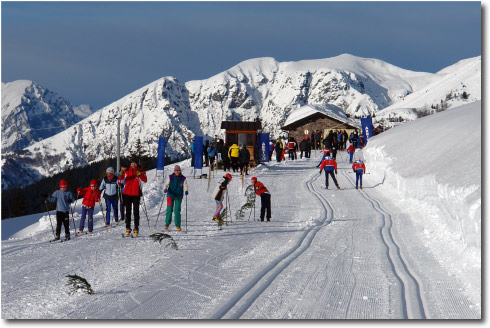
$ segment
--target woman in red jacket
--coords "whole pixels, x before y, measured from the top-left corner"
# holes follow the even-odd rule
[[[100,196],[101,194],[97,187],[97,183],[95,179],[91,179],[90,186],[82,189],[81,188],[77,188],[78,195],[84,196],[82,203],[82,211],[81,220],[79,226],[79,233],[83,233],[85,219],[88,214],[88,233],[91,234],[93,230],[93,215],[95,204],[100,201]]]
[[[146,174],[138,165],[136,160],[132,160],[129,169],[123,172],[121,171],[117,182],[121,185],[124,185],[124,190],[123,194],[125,207],[126,221],[126,231],[125,235],[129,236],[131,232],[131,207],[133,208],[134,220],[134,227],[133,232],[136,237],[139,232],[139,208],[141,193],[141,184],[147,182]]]
[[[258,181],[256,177],[252,177],[251,180],[254,187],[254,190],[257,195],[261,197],[261,209],[260,220],[263,222],[267,210],[267,221],[270,222],[271,216],[271,196],[267,188],[259,181]]]

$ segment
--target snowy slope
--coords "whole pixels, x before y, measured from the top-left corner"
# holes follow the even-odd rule
[[[368,169],[376,180],[383,184],[383,190],[406,211],[411,213],[414,226],[424,243],[450,271],[464,281],[467,286],[481,285],[481,197],[482,193],[481,178],[481,117],[482,111],[481,100],[470,104],[449,109],[446,111],[422,118],[410,123],[390,130],[370,139],[363,153],[368,164]]]
[[[2,83],[2,110],[2,153],[14,150],[20,150],[41,140],[54,135],[64,130],[84,118],[92,114],[92,110],[89,105],[74,106],[68,101],[57,94],[32,81],[26,80],[20,80],[7,83]]]
[[[463,60],[436,73],[432,82],[426,85],[413,93],[408,95],[401,100],[390,106],[376,113],[376,121],[382,121],[388,119],[390,115],[396,117],[400,116],[406,119],[411,120],[416,119],[416,112],[408,109],[423,110],[430,110],[432,106],[441,105],[441,101],[446,103],[448,107],[454,107],[473,102],[481,99],[481,56],[476,57]],[[466,92],[466,99],[462,96]]]
[[[49,176],[69,168],[101,160],[115,155],[117,117],[121,116],[122,152],[126,157],[130,154],[139,138],[148,153],[156,154],[158,136],[164,135],[169,138],[168,153],[174,160],[189,156],[189,145],[194,135],[204,135],[210,138],[224,135],[220,128],[222,120],[242,120],[251,121],[260,117],[264,131],[270,132],[273,138],[284,132],[280,129],[291,111],[298,106],[328,104],[340,109],[353,118],[375,112],[390,105],[419,90],[438,79],[440,75],[405,70],[376,59],[361,58],[345,54],[332,58],[281,63],[272,58],[260,58],[248,60],[208,79],[183,83],[172,77],[165,77],[149,84],[101,109],[78,124],[57,135],[26,148],[21,152],[9,156],[2,164],[2,175],[8,177],[2,184],[2,189],[12,188],[20,181],[22,186],[36,181],[36,177]]]
[[[260,166],[251,173],[265,184],[272,195],[272,219],[270,223],[257,222],[259,211],[247,210],[243,218],[229,217],[229,224],[218,230],[216,223],[210,220],[215,206],[211,194],[223,171],[217,173],[208,192],[208,181],[192,178],[189,160],[180,163],[188,180],[190,193],[182,207],[182,226],[187,221],[188,233],[176,233],[173,222],[169,232],[180,249],[174,250],[151,240],[144,209],[148,209],[149,225],[161,231],[165,206],[159,211],[163,194],[161,178],[155,178],[155,171],[148,172],[148,183],[144,185],[144,203],[141,207],[141,236],[136,239],[120,238],[124,228],[119,225],[108,232],[103,226],[99,205],[95,212],[95,234],[83,235],[63,244],[50,244],[51,230],[48,213],[40,213],[35,224],[14,227],[16,220],[36,220],[31,217],[2,220],[2,230],[9,231],[10,240],[2,236],[2,318],[63,319],[269,319],[481,319],[480,284],[465,285],[459,277],[445,267],[422,240],[419,232],[410,228],[412,219],[403,206],[383,194],[384,187],[375,174],[377,163],[369,159],[368,168],[373,174],[364,176],[364,190],[356,190],[347,154],[341,151],[338,155],[339,168],[337,177],[343,190],[322,189],[325,177],[319,175],[316,167],[320,154],[312,154],[312,158]],[[94,295],[68,295],[67,274],[77,274],[87,279],[95,291]],[[233,214],[245,201],[241,182],[237,173],[232,173],[228,206]],[[435,238],[449,238],[442,228],[433,232]],[[76,208],[75,222],[79,222],[80,200]],[[444,218],[426,217],[436,221]],[[471,268],[461,267],[462,272]]]

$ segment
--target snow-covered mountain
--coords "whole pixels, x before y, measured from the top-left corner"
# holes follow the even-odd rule
[[[89,105],[74,106],[68,101],[56,93],[32,81],[26,80],[18,80],[7,83],[2,83],[1,87],[2,99],[1,105],[2,131],[2,153],[19,150],[24,148],[48,137],[55,135],[93,113]]]
[[[262,121],[263,130],[277,136],[282,133],[281,128],[291,110],[299,105],[327,103],[341,108],[352,117],[359,117],[371,114],[405,99],[410,95],[439,80],[443,71],[436,74],[409,71],[376,59],[361,58],[346,54],[331,58],[290,62],[279,62],[272,58],[258,58],[245,61],[208,79],[183,83],[172,77],[164,77],[145,86],[101,109],[77,124],[58,134],[26,148],[22,151],[5,159],[2,164],[2,189],[13,187],[10,181],[27,183],[34,176],[49,176],[75,166],[81,166],[115,155],[116,145],[117,117],[121,117],[121,152],[127,157],[135,148],[136,141],[140,139],[147,152],[156,154],[158,136],[165,135],[168,139],[166,153],[175,160],[188,156],[191,139],[193,135],[205,135],[209,137],[222,136],[224,132],[220,128],[222,120],[254,120],[258,118]],[[455,66],[454,71],[467,69]],[[474,79],[473,83],[480,83],[480,79]]]
[[[389,117],[401,117],[406,120],[412,120],[417,118],[417,112],[423,112],[430,111],[434,112],[443,108],[455,107],[481,100],[481,56],[476,57],[463,60],[440,71],[435,74],[433,81],[422,88],[408,95],[401,100],[387,107],[376,114],[376,120],[381,121],[389,119]]]

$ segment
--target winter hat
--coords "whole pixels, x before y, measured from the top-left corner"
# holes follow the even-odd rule
[[[232,177],[230,173],[228,173],[223,177],[229,179],[230,182],[232,179]]]
[[[252,177],[251,180],[252,182],[256,182],[257,180],[257,178],[256,177]]]
[[[175,165],[174,167],[174,171],[181,171],[181,169],[179,165]]]
[[[97,187],[97,183],[95,179],[92,179],[90,182],[90,187],[94,187],[93,186]]]
[[[67,187],[67,181],[62,179],[61,181],[60,179],[59,186],[62,187]]]
[[[106,172],[108,172],[112,174],[114,173],[114,169],[112,167],[108,167],[106,170]]]

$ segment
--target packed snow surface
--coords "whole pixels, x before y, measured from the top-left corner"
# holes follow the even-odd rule
[[[122,239],[123,225],[104,229],[99,204],[96,208],[94,235],[82,235],[62,243],[49,243],[52,236],[48,213],[2,221],[2,259],[2,318],[9,319],[209,319],[419,319],[481,319],[481,270],[479,229],[481,218],[479,200],[481,196],[479,143],[481,130],[477,124],[481,113],[480,102],[469,106],[458,108],[399,127],[369,140],[369,145],[362,151],[367,167],[362,190],[355,189],[355,177],[345,152],[338,152],[338,180],[342,189],[325,189],[325,176],[318,173],[319,152],[306,159],[261,165],[251,171],[272,193],[272,222],[259,222],[260,199],[255,209],[247,210],[240,219],[234,214],[246,201],[244,191],[249,183],[249,175],[243,182],[237,172],[229,186],[229,200],[226,204],[232,214],[221,231],[211,219],[216,207],[211,195],[223,172],[218,170],[208,190],[208,180],[193,178],[188,160],[180,163],[188,180],[190,193],[182,205],[182,226],[185,232],[177,233],[172,222],[169,233],[178,245],[177,251],[148,237],[153,232],[163,230],[165,203],[162,208],[163,183],[153,170],[149,172],[141,208],[140,237]],[[88,280],[96,294],[69,294],[66,275],[76,274]],[[453,154],[460,154],[462,161],[442,161],[448,146]],[[453,130],[453,121],[465,126],[466,135]],[[76,206],[75,221],[78,226],[81,208],[79,199]],[[14,227],[20,221],[34,222]],[[426,136],[421,143],[418,134]]]

